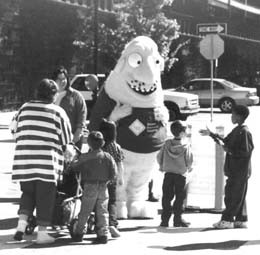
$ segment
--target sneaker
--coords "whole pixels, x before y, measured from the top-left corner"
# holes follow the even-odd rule
[[[235,221],[234,224],[234,228],[247,228],[247,222],[243,221]]]
[[[186,220],[181,219],[183,220],[178,221],[174,221],[174,225],[173,223],[174,227],[189,227],[190,223],[185,221]]]
[[[21,231],[17,231],[13,237],[14,240],[18,241],[22,241],[23,239],[24,233]]]
[[[109,226],[109,230],[111,234],[112,237],[115,238],[122,236],[121,235],[118,229],[114,226]]]
[[[217,229],[230,229],[234,228],[234,223],[232,222],[227,221],[223,220],[222,220],[218,222],[214,224],[213,223],[213,227]]]
[[[44,231],[39,231],[37,235],[37,238],[36,243],[39,244],[48,244],[53,243],[55,242],[55,238],[51,236],[46,232]]]
[[[100,236],[96,238],[93,242],[93,244],[106,244],[108,241],[108,237],[106,236]]]
[[[168,227],[169,226],[168,223],[164,222],[161,222],[160,225],[160,227]]]

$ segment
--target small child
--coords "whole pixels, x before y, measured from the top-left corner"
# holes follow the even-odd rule
[[[193,162],[193,155],[191,151],[190,145],[185,138],[186,138],[186,126],[181,121],[177,120],[172,123],[170,128],[174,138],[166,140],[165,143],[157,155],[157,159],[160,166],[160,171],[165,172],[162,189],[163,190],[162,203],[161,227],[168,227],[168,223],[171,216],[172,212],[171,202],[175,195],[175,200],[173,205],[174,221],[174,227],[188,227],[189,223],[185,221],[182,217],[183,209],[183,204],[186,197],[186,186],[187,182],[186,177],[192,169],[191,167]]]
[[[114,159],[116,163],[118,172],[118,176],[117,180],[112,181],[108,183],[108,187],[109,199],[108,203],[109,221],[109,229],[112,237],[120,237],[120,233],[117,227],[118,225],[116,209],[116,192],[117,182],[119,186],[123,184],[123,160],[124,158],[122,150],[119,144],[116,143],[116,126],[114,122],[103,119],[100,125],[100,132],[104,135],[105,145],[103,146],[103,150],[109,153]]]
[[[76,242],[81,242],[83,238],[85,226],[90,215],[93,210],[95,211],[96,219],[97,219],[96,226],[97,237],[94,243],[107,243],[109,230],[108,229],[108,213],[107,209],[108,205],[108,200],[107,183],[115,179],[117,175],[115,162],[111,155],[105,152],[101,149],[105,142],[102,133],[97,131],[92,131],[89,135],[87,141],[90,148],[89,152],[81,154],[78,160],[72,164],[72,169],[81,173],[81,180],[84,187],[81,208],[78,218],[78,221],[74,221],[69,228],[72,240]]]
[[[246,207],[246,196],[248,183],[248,179],[251,175],[251,155],[254,148],[252,136],[248,128],[244,123],[249,114],[249,108],[243,105],[237,105],[232,108],[231,122],[238,125],[224,138],[222,138],[216,134],[213,133],[208,130],[201,130],[202,135],[208,135],[212,137],[214,141],[223,146],[226,153],[224,168],[224,172],[227,177],[225,188],[225,196],[224,200],[225,204],[225,208],[222,214],[221,220],[213,225],[214,228],[220,229],[241,228],[246,228],[248,219]]]

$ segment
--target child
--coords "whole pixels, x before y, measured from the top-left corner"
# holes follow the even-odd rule
[[[188,144],[185,138],[186,136],[186,127],[181,121],[177,120],[172,123],[170,128],[174,138],[166,140],[165,143],[157,155],[157,159],[160,166],[160,171],[165,172],[165,174],[162,189],[163,189],[162,204],[162,209],[161,222],[160,226],[164,227],[168,227],[168,223],[171,216],[172,212],[171,202],[175,195],[175,200],[173,205],[174,221],[174,227],[188,227],[189,223],[185,221],[182,217],[183,209],[183,204],[186,197],[186,177],[188,173],[192,170],[191,167],[193,160],[193,155],[191,151],[190,144]]]
[[[254,148],[252,136],[244,122],[247,118],[249,114],[249,109],[243,105],[237,105],[232,108],[231,122],[238,125],[224,139],[208,130],[202,130],[201,133],[210,135],[217,143],[222,145],[226,153],[224,168],[224,172],[227,177],[225,188],[225,196],[224,200],[225,204],[225,209],[222,214],[221,220],[213,225],[213,227],[218,229],[241,228],[246,228],[248,219],[245,200],[247,191],[248,179],[251,175],[251,155]]]
[[[117,180],[112,181],[108,183],[108,187],[109,199],[108,203],[109,221],[109,229],[112,237],[119,237],[120,233],[118,229],[117,228],[118,224],[116,210],[116,191],[117,181],[119,185],[123,185],[123,163],[122,163],[124,156],[123,158],[123,153],[119,144],[116,143],[116,126],[114,122],[103,119],[103,120],[100,125],[100,133],[101,131],[104,137],[105,143],[103,150],[109,153],[114,159],[117,165],[118,175],[118,176]]]
[[[81,209],[79,214],[78,221],[71,224],[69,228],[72,239],[76,242],[81,242],[84,234],[85,225],[92,211],[95,210],[95,213],[97,221],[96,227],[97,231],[97,237],[94,243],[107,243],[108,237],[108,210],[107,212],[108,201],[107,183],[116,179],[116,167],[114,159],[107,153],[101,149],[104,144],[104,141],[102,133],[97,131],[92,131],[89,135],[87,141],[90,148],[90,152],[81,154],[78,160],[72,164],[73,170],[81,172],[81,179],[84,187],[83,189],[83,193]]]

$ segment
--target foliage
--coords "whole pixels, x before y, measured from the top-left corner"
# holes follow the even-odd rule
[[[170,57],[170,48],[171,42],[179,35],[177,34],[179,27],[176,20],[166,18],[162,8],[166,5],[171,4],[172,1],[167,0],[125,0],[123,1],[114,1],[115,14],[110,14],[99,13],[98,32],[98,36],[99,72],[108,72],[112,69],[120,55],[126,43],[138,35],[146,35],[155,40],[163,57],[165,57],[166,63],[171,64],[168,58]],[[82,25],[78,29],[78,36],[76,40],[81,43],[82,46],[79,50],[82,62],[87,60],[85,69],[91,70],[91,66],[93,66],[93,62],[89,61],[94,58],[93,53],[94,50],[95,30],[93,19],[90,11],[83,19]]]
[[[35,84],[42,78],[49,77],[55,66],[62,64],[68,67],[71,65],[71,61],[74,51],[74,47],[72,43],[74,39],[74,31],[77,24],[77,19],[75,13],[75,9],[69,8],[66,6],[43,0],[21,0],[21,6],[19,18],[20,32],[20,45],[19,50],[17,53],[20,58],[20,71],[22,79],[23,92],[26,99],[32,97]]]

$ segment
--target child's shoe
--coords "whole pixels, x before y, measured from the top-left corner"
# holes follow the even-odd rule
[[[111,234],[112,237],[115,238],[122,236],[121,235],[118,229],[114,226],[109,226],[109,230]]]
[[[181,218],[182,219],[176,220],[174,220],[174,225],[173,223],[174,227],[189,227],[190,223]]]
[[[14,240],[18,241],[22,241],[23,240],[24,232],[20,231],[16,231],[16,232],[13,237]]]
[[[234,228],[247,228],[247,222],[243,221],[235,221],[234,224]]]
[[[55,242],[55,238],[51,236],[45,231],[38,231],[36,243],[39,244],[48,244],[53,243]]]
[[[160,227],[168,227],[168,225],[169,227],[168,222],[163,222],[163,220],[160,224]]]
[[[98,236],[93,242],[93,244],[106,244],[108,241],[108,237],[106,236]]]
[[[75,242],[82,242],[83,240],[83,234],[75,234],[72,236],[72,240]]]
[[[229,221],[221,220],[220,221],[214,224],[213,225],[214,228],[219,229],[230,229],[234,228],[234,223]]]

